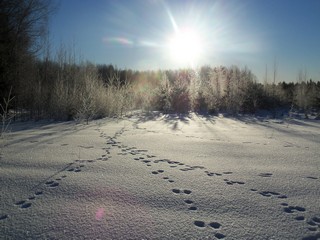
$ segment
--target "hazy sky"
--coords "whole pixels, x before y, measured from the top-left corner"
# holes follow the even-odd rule
[[[320,81],[320,0],[193,0],[168,1],[160,0],[59,0],[58,5],[58,10],[51,19],[50,30],[52,44],[56,49],[62,43],[68,46],[75,44],[75,49],[81,54],[84,59],[97,63],[113,64],[120,68],[127,68],[139,70],[154,69],[173,69],[185,67],[195,67],[205,65],[215,66],[220,65],[230,66],[234,64],[240,67],[248,66],[255,73],[259,80],[263,80],[267,64],[270,78],[271,77],[275,60],[277,64],[279,81],[296,81],[299,70],[306,70],[309,78]]]

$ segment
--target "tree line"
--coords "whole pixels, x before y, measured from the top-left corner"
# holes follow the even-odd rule
[[[56,53],[52,54],[48,42],[48,19],[52,13],[54,8],[49,0],[0,0],[0,75],[0,116],[7,116],[10,110],[16,116],[27,119],[57,119],[61,120],[80,119],[88,120],[107,116],[121,116],[128,110],[134,109],[155,110],[184,113],[191,111],[206,113],[214,113],[224,111],[235,114],[242,113],[254,113],[261,109],[271,110],[275,115],[277,108],[298,109],[308,114],[312,111],[320,111],[320,83],[307,78],[305,73],[299,72],[299,81],[294,83],[259,82],[250,69],[233,66],[204,66],[198,69],[163,70],[155,71],[137,71],[125,69],[118,69],[114,66],[104,64],[96,65],[86,61],[79,60],[75,51],[69,50],[62,46]]]

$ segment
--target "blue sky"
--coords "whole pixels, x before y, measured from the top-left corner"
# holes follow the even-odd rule
[[[85,59],[98,64],[113,64],[120,68],[140,70],[173,69],[206,65],[214,66],[221,65],[229,66],[234,65],[241,67],[248,66],[261,82],[265,75],[266,64],[271,77],[275,61],[277,65],[277,77],[279,81],[296,81],[299,70],[306,70],[309,79],[320,80],[320,0],[314,0],[203,0],[113,0],[59,0],[58,5],[58,10],[52,17],[50,23],[50,32],[51,44],[56,50],[62,43],[67,46],[75,45],[76,52]],[[180,60],[189,56],[182,55],[178,61],[173,55],[169,40],[184,29],[192,29],[194,34],[202,40],[198,43],[192,42],[191,45],[201,45],[201,50],[192,62]],[[185,46],[192,51],[193,46]]]

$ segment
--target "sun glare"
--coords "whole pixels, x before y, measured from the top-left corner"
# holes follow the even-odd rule
[[[201,56],[203,54],[203,50],[202,48],[203,46],[201,38],[199,34],[199,33],[192,29],[182,29],[178,31],[169,39],[168,47],[169,45],[169,51],[171,56],[173,60],[177,63],[185,64],[185,63],[193,65]]]

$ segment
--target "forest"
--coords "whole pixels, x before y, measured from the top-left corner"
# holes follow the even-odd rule
[[[296,81],[284,82],[276,78],[276,68],[269,79],[257,79],[252,70],[235,66],[204,66],[198,69],[180,69],[174,70],[140,71],[125,69],[119,69],[111,64],[94,64],[79,58],[75,50],[62,45],[59,50],[53,53],[49,44],[48,18],[55,11],[50,1],[36,0],[13,1],[5,0],[0,2],[0,21],[1,25],[0,34],[0,101],[1,107],[0,112],[2,119],[12,117],[27,120],[53,119],[58,120],[87,120],[111,116],[121,116],[130,110],[142,109],[148,111],[157,110],[169,113],[185,113],[192,111],[207,114],[226,112],[232,114],[247,113],[254,114],[262,110],[268,110],[273,118],[285,112],[288,114],[294,110],[303,112],[306,118],[311,114],[320,115],[320,82],[308,79],[306,71],[300,71]]]

